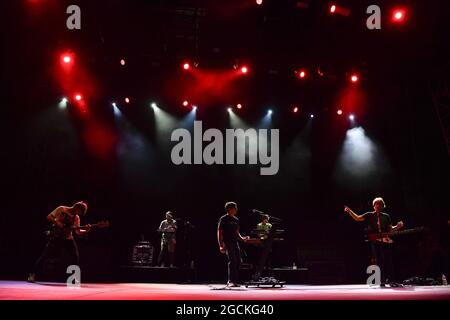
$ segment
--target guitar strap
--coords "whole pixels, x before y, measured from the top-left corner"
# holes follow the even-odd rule
[[[377,218],[378,232],[380,233],[382,232],[381,229],[380,214],[377,212],[376,211]]]

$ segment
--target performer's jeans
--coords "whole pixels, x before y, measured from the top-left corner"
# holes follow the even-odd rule
[[[169,261],[170,265],[174,265],[175,255],[176,239],[164,238],[162,238],[161,243],[161,248],[160,253],[158,259],[158,265],[161,265],[165,263],[167,259],[167,254],[169,257]]]
[[[48,241],[44,249],[42,254],[36,262],[34,266],[33,273],[38,274],[45,271],[43,267],[44,267],[44,263],[48,261],[48,259],[57,259],[61,263],[60,267],[64,267],[64,273],[69,265],[79,265],[79,254],[77,245],[74,239],[55,238]]]
[[[393,273],[393,267],[392,248],[392,244],[388,243],[384,243],[379,241],[373,241],[371,244],[372,252],[376,260],[376,263],[379,267],[381,271],[381,283],[386,283],[386,281],[393,281],[394,274]]]
[[[233,283],[237,283],[238,279],[239,272],[239,268],[241,263],[241,257],[240,248],[238,242],[234,242],[230,243],[225,243],[226,254],[228,259],[228,281]]]

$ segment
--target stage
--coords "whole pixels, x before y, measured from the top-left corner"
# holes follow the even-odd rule
[[[331,286],[287,285],[282,288],[247,288],[243,287],[223,290],[215,290],[219,288],[223,288],[223,284],[181,284],[127,283],[99,284],[83,284],[77,288],[69,287],[59,283],[30,283],[19,281],[0,281],[0,300],[7,300],[450,300],[450,286],[439,286],[391,288],[370,287],[366,285],[341,285]]]

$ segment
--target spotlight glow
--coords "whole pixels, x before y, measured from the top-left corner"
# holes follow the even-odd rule
[[[68,64],[69,63],[72,61],[71,57],[66,55],[66,56],[63,57],[63,59],[64,63]]]
[[[81,101],[82,99],[82,95],[78,94],[75,95],[75,100],[77,101]]]
[[[330,6],[330,13],[335,13],[336,9],[336,4],[335,6],[334,4]]]
[[[126,63],[127,62],[123,59],[122,60],[121,58],[120,63],[123,67]]]
[[[228,107],[230,108],[227,108],[227,110],[230,114],[232,112],[232,108]]]
[[[248,72],[248,67],[244,66],[241,68],[241,73],[243,74],[247,74]]]
[[[242,109],[242,104],[239,103],[235,106],[239,109]]]
[[[273,112],[270,108],[268,111],[268,115],[272,115],[273,113]]]
[[[157,104],[154,102],[152,102],[151,105],[152,108],[155,109],[157,108]]]
[[[187,107],[189,104],[190,103],[186,100],[184,101],[183,101],[182,105],[183,103],[183,106]]]
[[[359,76],[355,74],[352,74],[350,78],[351,82],[355,83],[359,81]]]
[[[338,115],[342,115],[343,113],[343,112],[340,108],[337,112]]]
[[[60,109],[65,109],[67,107],[68,99],[65,97],[63,97],[59,103],[58,105]]]
[[[403,22],[405,18],[406,14],[406,11],[403,9],[395,9],[392,13],[392,21],[396,23]]]
[[[294,107],[293,110],[294,113],[298,113],[299,109],[298,107]]]
[[[185,70],[189,70],[190,68],[190,64],[188,63],[184,63],[183,66],[184,71]]]
[[[355,116],[352,114],[349,115],[349,120],[354,121],[355,120]]]
[[[124,99],[125,103],[129,104],[130,102],[130,98],[127,97]]]
[[[314,118],[314,114],[310,114],[310,118]]]
[[[197,110],[197,106],[194,105],[192,108],[195,112]]]
[[[263,2],[263,0],[256,0],[256,4],[259,5],[261,5]]]

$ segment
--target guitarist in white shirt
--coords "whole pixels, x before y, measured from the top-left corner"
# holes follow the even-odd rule
[[[68,265],[79,265],[79,257],[78,248],[73,235],[73,229],[77,235],[82,235],[88,233],[91,228],[90,224],[82,227],[84,228],[80,228],[80,217],[85,215],[88,207],[86,203],[82,201],[76,203],[71,207],[59,206],[47,216],[47,220],[53,225],[52,236],[50,236],[42,254],[35,264],[33,272],[29,274],[28,279],[29,282],[34,282],[37,274],[42,271],[43,265],[46,259],[51,258],[61,258],[64,252],[70,256],[70,261],[67,261]]]
[[[368,233],[371,234],[397,231],[403,227],[404,225],[402,221],[399,222],[393,227],[390,216],[381,211],[385,209],[385,201],[380,197],[378,197],[373,200],[373,205],[374,211],[365,213],[361,215],[354,213],[351,209],[346,206],[344,207],[344,211],[350,215],[354,220],[359,222],[366,221],[368,226]],[[372,255],[375,260],[375,264],[379,265],[381,272],[381,285],[384,286],[387,282],[395,286],[395,282],[388,282],[393,280],[392,244],[393,242],[390,238],[384,237],[371,241],[371,245]]]

